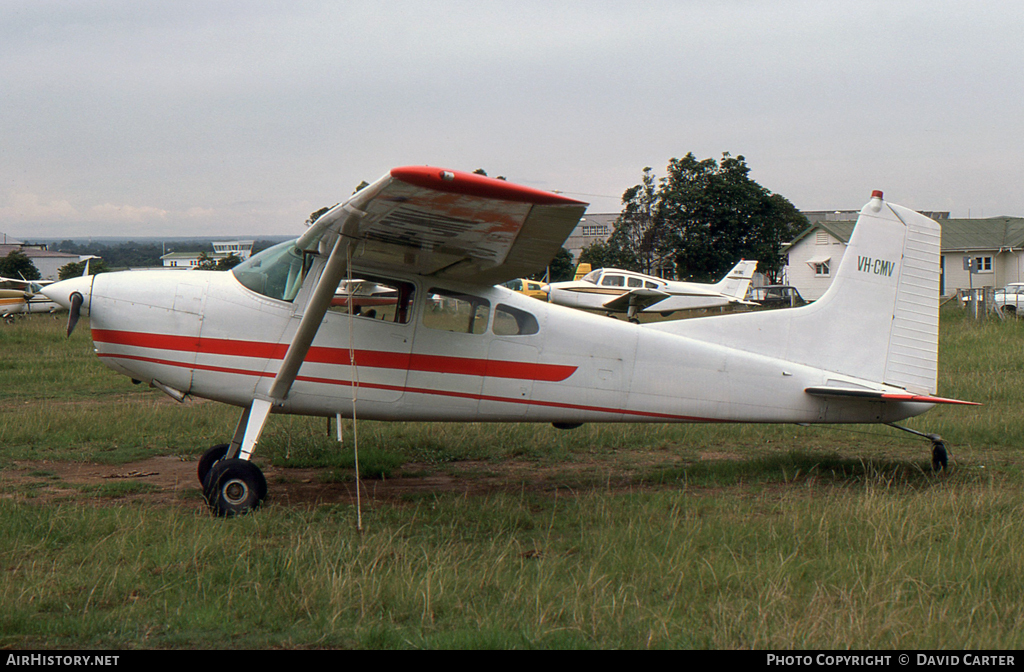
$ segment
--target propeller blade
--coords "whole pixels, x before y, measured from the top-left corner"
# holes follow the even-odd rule
[[[69,317],[67,329],[67,337],[70,337],[80,317],[80,309],[84,300],[83,294],[75,292],[70,296],[71,304],[69,311]]]

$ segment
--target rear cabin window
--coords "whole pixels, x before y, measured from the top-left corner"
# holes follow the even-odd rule
[[[405,324],[409,322],[415,289],[411,283],[370,277],[360,279],[344,280],[339,284],[328,310],[348,315],[350,301],[352,314],[357,317],[395,323]]]
[[[457,333],[481,334],[486,332],[489,318],[490,305],[487,299],[443,289],[433,288],[428,291],[423,318],[423,325],[428,328]]]
[[[529,335],[539,333],[539,326],[537,320],[531,313],[499,303],[496,308],[492,330],[495,335],[504,336]]]

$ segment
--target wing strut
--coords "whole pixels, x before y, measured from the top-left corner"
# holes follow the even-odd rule
[[[255,398],[250,406],[244,410],[239,422],[228,454],[248,460],[254,450],[272,407],[281,403],[286,398],[321,324],[336,290],[347,271],[349,250],[357,241],[353,236],[338,235],[323,271],[306,305],[304,313],[267,395]],[[346,222],[346,229],[353,219],[358,219],[358,214],[349,212],[350,222]]]

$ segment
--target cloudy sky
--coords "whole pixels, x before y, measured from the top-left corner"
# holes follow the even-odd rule
[[[723,152],[745,155],[754,180],[803,209],[859,208],[877,188],[890,200],[916,209],[949,210],[956,217],[1024,216],[1024,2],[723,0],[532,2],[378,1],[0,0],[0,231],[19,238],[107,235],[145,236],[298,234],[309,212],[344,199],[361,180],[372,181],[396,165],[425,164],[502,175],[515,182],[574,195],[591,203],[591,212],[617,212],[620,196],[650,165],[660,176],[672,157],[720,158]]]

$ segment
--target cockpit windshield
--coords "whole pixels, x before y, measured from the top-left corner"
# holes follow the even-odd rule
[[[581,281],[586,282],[593,284],[597,284],[598,277],[599,277],[603,269],[599,269],[592,271],[581,278]]]
[[[271,298],[292,302],[301,287],[305,272],[303,252],[296,245],[296,240],[291,240],[276,245],[261,252],[235,267],[232,272],[241,284],[253,291]]]

